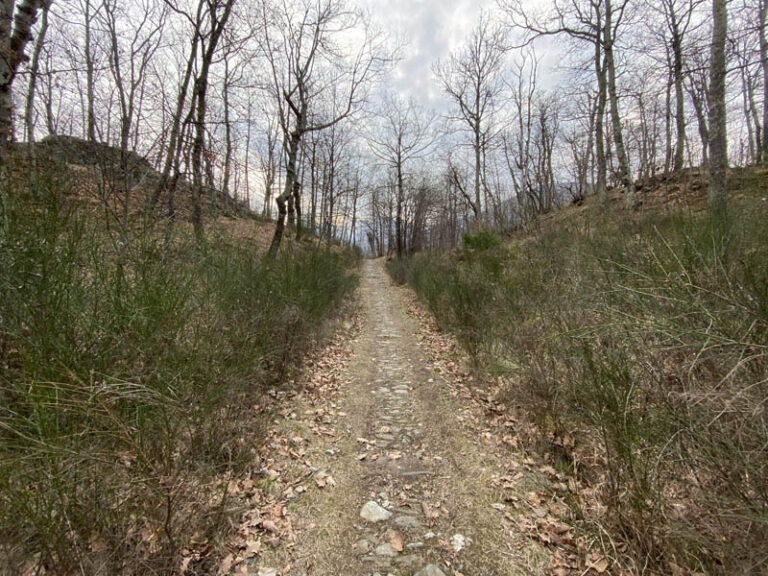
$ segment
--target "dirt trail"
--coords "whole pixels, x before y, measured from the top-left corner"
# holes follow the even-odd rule
[[[315,436],[304,451],[303,459],[322,472],[319,483],[287,506],[295,533],[294,545],[265,550],[259,562],[261,574],[284,574],[309,575],[405,575],[410,576],[543,574],[551,559],[548,550],[514,530],[513,505],[503,503],[517,501],[500,481],[519,470],[519,465],[500,457],[474,429],[464,426],[467,410],[459,394],[451,394],[447,382],[436,374],[417,335],[420,328],[417,319],[408,314],[405,289],[393,287],[379,260],[364,262],[361,285],[361,315],[358,336],[349,344],[352,353],[335,397],[320,398],[296,408],[296,413],[333,413],[332,432]],[[286,421],[285,436],[313,437],[305,422],[298,418]],[[517,474],[515,481],[519,495],[536,488],[536,474]]]

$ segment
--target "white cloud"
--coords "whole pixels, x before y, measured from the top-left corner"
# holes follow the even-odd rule
[[[489,9],[495,5],[495,0],[359,0],[359,5],[370,12],[374,20],[391,36],[404,39],[409,43],[403,51],[403,58],[391,76],[390,88],[398,92],[423,99],[439,99],[441,91],[432,79],[432,64],[439,58],[444,58],[453,50],[460,46],[478,19],[481,9]]]

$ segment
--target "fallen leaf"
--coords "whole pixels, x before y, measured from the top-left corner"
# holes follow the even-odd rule
[[[261,528],[274,534],[279,534],[280,531],[277,525],[273,522],[269,520],[265,520],[261,522]]]
[[[229,573],[231,569],[234,562],[234,557],[232,554],[228,554],[221,562],[219,565],[218,572],[219,575],[225,575]]]
[[[422,502],[421,506],[425,517],[428,519],[434,519],[439,517],[439,513],[433,510],[428,503]]]
[[[389,540],[393,550],[397,552],[402,552],[404,547],[404,543],[403,538],[398,532],[392,531],[390,535]]]
[[[243,552],[244,558],[248,559],[253,557],[259,553],[261,549],[261,545],[260,541],[252,541],[247,544],[244,554]]]
[[[602,574],[606,572],[608,568],[609,564],[608,560],[605,558],[600,558],[600,559],[592,563],[590,567],[600,574]]]

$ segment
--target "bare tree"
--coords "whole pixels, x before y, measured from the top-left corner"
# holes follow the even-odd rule
[[[48,29],[49,19],[48,17],[52,0],[49,0],[42,5],[42,18],[31,60],[25,107],[25,122],[27,133],[27,141],[30,143],[34,142],[35,116],[34,105],[40,66],[40,60]],[[31,151],[34,147],[30,146]]]
[[[126,12],[118,4],[116,0],[104,0],[102,5],[103,9],[103,23],[108,35],[109,47],[109,66],[117,93],[120,113],[119,147],[120,153],[120,174],[122,181],[122,204],[119,217],[119,224],[121,233],[120,246],[120,255],[124,254],[127,247],[128,220],[130,208],[130,197],[134,186],[133,177],[134,163],[136,156],[131,149],[131,135],[134,123],[139,121],[138,110],[150,62],[158,50],[166,18],[166,11],[150,0],[144,0],[135,12]],[[126,23],[137,16],[137,20],[127,42],[122,41]],[[106,195],[101,196],[106,202]]]
[[[710,64],[708,55],[703,54],[703,50],[692,53],[688,63],[689,69],[686,75],[686,89],[693,105],[698,127],[698,131],[701,144],[701,167],[704,171],[709,169],[709,152],[710,130],[708,121],[709,115],[709,99],[710,85],[709,70]]]
[[[474,178],[474,198],[471,203],[477,224],[482,220],[482,171],[483,137],[495,102],[503,90],[502,76],[505,50],[505,35],[502,27],[492,21],[489,15],[482,13],[464,46],[458,51],[450,55],[447,61],[437,63],[434,68],[435,73],[457,110],[451,118],[465,125],[472,134],[475,163]]]
[[[684,86],[685,74],[685,45],[688,31],[694,22],[693,17],[703,0],[660,0],[656,2],[649,2],[649,6],[656,11],[661,11],[666,25],[666,32],[665,39],[667,43],[670,56],[671,75],[675,98],[675,138],[673,161],[672,167],[675,172],[683,168],[685,157],[686,122],[685,109],[685,90]]]
[[[425,153],[435,141],[435,135],[431,128],[434,122],[434,115],[426,112],[413,100],[403,100],[391,95],[383,101],[381,110],[372,131],[368,137],[373,154],[394,172],[396,183],[396,219],[395,224],[396,252],[398,257],[402,257],[405,251],[405,239],[403,214],[406,197],[405,182],[407,167],[410,162]]]
[[[168,188],[172,169],[177,162],[180,151],[180,136],[191,83],[202,37],[202,30],[204,21],[206,4],[202,1],[198,2],[196,11],[191,14],[182,11],[169,0],[164,0],[175,12],[183,15],[184,19],[191,24],[191,35],[189,52],[180,85],[177,92],[176,105],[171,117],[170,134],[161,171],[161,176],[150,201],[150,208],[154,209],[158,202],[163,191]],[[168,194],[173,194],[172,189]]]
[[[83,48],[85,60],[86,74],[86,135],[88,140],[92,142],[96,142],[96,121],[94,108],[95,92],[95,66],[93,54],[92,39],[92,24],[95,18],[98,17],[98,9],[93,11],[93,4],[92,0],[81,0],[81,5],[83,9],[84,19],[84,44]]]
[[[265,133],[266,139],[265,144],[265,149],[260,151],[260,168],[263,175],[264,185],[263,209],[262,214],[265,218],[271,218],[272,214],[272,204],[274,189],[281,159],[280,135],[280,127],[275,116],[269,114]]]
[[[201,242],[204,238],[204,231],[202,215],[201,198],[203,186],[203,153],[205,145],[207,101],[210,68],[224,30],[230,17],[235,0],[205,0],[207,5],[207,31],[204,35],[199,28],[195,32],[201,35],[201,50],[202,56],[199,70],[194,82],[193,93],[194,110],[193,121],[195,132],[192,151],[193,190],[193,223],[196,237]]]
[[[330,128],[352,115],[364,98],[366,84],[378,71],[383,62],[377,38],[373,36],[366,20],[360,11],[349,8],[343,0],[300,0],[294,3],[289,0],[283,0],[275,5],[264,4],[262,19],[264,33],[262,38],[264,54],[269,63],[272,79],[271,90],[276,103],[285,140],[286,176],[283,192],[276,198],[278,218],[269,253],[273,259],[277,254],[285,227],[289,200],[300,201],[300,185],[297,176],[297,166],[304,136],[308,133]],[[341,36],[347,31],[357,30],[363,37],[357,52],[350,53],[341,42]]]
[[[607,99],[614,145],[619,164],[620,177],[625,187],[625,203],[632,208],[636,205],[635,185],[624,140],[617,79],[616,47],[618,38],[627,18],[630,0],[622,0],[616,4],[611,0],[568,0],[564,2],[553,2],[548,15],[536,17],[524,10],[519,0],[503,0],[502,3],[514,26],[528,32],[527,43],[540,36],[563,35],[591,44],[594,48],[594,63],[598,88],[598,104],[596,116],[596,137],[598,173],[598,194],[604,198],[605,157],[603,148],[604,138],[602,131],[603,117]]]

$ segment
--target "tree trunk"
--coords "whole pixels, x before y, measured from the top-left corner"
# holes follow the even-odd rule
[[[726,59],[725,50],[727,35],[727,9],[726,0],[713,0],[713,29],[710,64],[709,115],[710,178],[709,207],[711,213],[717,217],[722,218],[726,217],[727,199],[726,174],[728,161],[727,152],[726,109],[725,95],[726,91]]]
[[[302,236],[302,216],[301,193],[301,183],[298,178],[294,181],[293,192],[293,201],[296,218],[296,241],[300,241]]]
[[[665,90],[665,167],[664,174],[668,175],[673,167],[673,157],[676,152],[672,145],[672,98],[671,94],[674,83],[674,75],[670,61],[668,52],[667,57],[667,62],[670,69]]]
[[[624,142],[618,98],[618,90],[616,76],[616,69],[614,53],[614,37],[611,0],[606,0],[605,46],[606,54],[606,63],[608,78],[608,90],[614,142],[619,164],[619,170],[625,190],[625,202],[628,207],[634,208],[636,204],[636,198],[634,181]]]
[[[317,216],[317,190],[318,186],[317,177],[317,162],[316,153],[317,143],[313,139],[312,146],[312,150],[310,158],[310,209],[309,226],[311,233],[315,233],[317,228],[316,224]]]
[[[202,215],[201,199],[203,183],[203,154],[205,146],[205,124],[207,108],[207,97],[209,70],[219,41],[223,32],[232,9],[235,0],[227,0],[221,19],[217,18],[215,5],[210,7],[211,29],[207,47],[204,52],[199,74],[195,81],[194,90],[194,96],[197,106],[194,124],[195,128],[195,137],[193,145],[192,161],[193,167],[193,223],[196,237],[199,243],[204,240],[204,229]]]
[[[230,191],[231,169],[233,151],[232,134],[232,128],[230,118],[229,85],[229,72],[228,61],[225,57],[225,70],[223,92],[224,122],[225,132],[225,156],[223,180],[222,186],[223,194],[223,204],[226,212],[230,202]]]
[[[85,27],[84,50],[86,69],[86,139],[91,142],[96,142],[96,125],[94,107],[95,92],[94,85],[94,65],[92,51],[91,24],[92,17],[91,8],[91,0],[85,0]]]
[[[476,226],[481,226],[482,211],[481,206],[481,168],[482,164],[481,153],[481,129],[479,120],[480,112],[476,110],[476,117],[474,129],[475,143],[474,141],[475,155],[475,203],[474,208],[475,214]],[[478,107],[480,98],[479,93],[477,97]]]
[[[759,163],[763,157],[765,147],[763,144],[761,136],[762,131],[758,109],[755,103],[755,99],[753,82],[750,80],[747,86],[747,97],[749,101],[749,108],[751,111],[754,134],[755,153],[754,162]]]
[[[357,213],[357,207],[359,192],[359,176],[355,183],[353,194],[352,220],[351,227],[351,242],[352,246],[357,246],[356,237]]]
[[[607,100],[606,76],[605,65],[601,48],[601,41],[595,42],[595,61],[596,75],[598,83],[598,94],[596,107],[595,124],[596,161],[597,177],[596,191],[600,202],[604,204],[607,200],[607,167],[605,145],[605,132],[604,128],[605,112]]]
[[[158,202],[161,194],[166,189],[175,160],[178,156],[180,147],[179,136],[182,126],[182,117],[189,87],[197,57],[198,41],[199,36],[197,32],[193,34],[192,45],[181,85],[178,92],[175,112],[173,116],[169,142],[160,178],[150,200],[150,211],[154,209]],[[199,27],[203,3],[201,2],[198,8],[197,23]]]
[[[32,28],[36,20],[38,11],[43,4],[43,0],[22,0],[18,6],[15,15],[13,13],[15,1],[11,0],[0,0],[0,52],[3,56],[0,60],[0,164],[4,165],[8,147],[13,137],[13,107],[12,88],[19,66],[24,59],[24,51],[32,36]]]
[[[397,257],[402,258],[404,250],[403,241],[403,212],[404,190],[402,167],[402,159],[400,150],[398,145],[396,170],[397,174],[397,184],[396,215],[396,249]]]
[[[759,147],[761,152],[761,160],[763,164],[768,164],[768,37],[766,37],[768,24],[768,0],[760,0],[759,34],[760,38],[760,51],[762,67],[763,87],[763,108],[762,131],[762,141]]]
[[[686,135],[683,75],[683,53],[682,40],[676,21],[673,27],[672,50],[673,48],[673,70],[675,91],[676,107],[676,137],[674,163],[674,172],[682,170],[684,163],[685,135]]]
[[[42,15],[41,26],[36,40],[29,71],[29,78],[25,110],[25,122],[27,130],[27,142],[31,145],[35,140],[34,129],[35,131],[34,105],[37,86],[37,82],[39,73],[40,57],[47,33],[48,27],[48,18],[50,5],[44,5],[42,9]],[[29,150],[33,150],[32,145]]]
[[[193,143],[192,156],[193,188],[192,192],[193,200],[193,223],[195,235],[198,242],[202,243],[204,239],[204,228],[202,214],[201,198],[203,186],[203,162],[204,140],[204,128],[206,109],[205,96],[206,98],[208,68],[204,65],[200,76],[195,83],[195,100],[197,108],[194,121],[195,135]]]
[[[760,138],[759,123],[757,133],[754,128],[752,119],[754,110],[754,103],[752,97],[751,85],[752,81],[745,62],[741,63],[742,97],[747,130],[747,141],[748,157],[746,163],[747,164],[760,162],[759,142]]]
[[[286,169],[286,179],[283,193],[276,198],[276,202],[278,207],[278,216],[275,231],[268,254],[271,259],[275,259],[277,255],[285,228],[286,219],[288,212],[287,204],[293,193],[293,188],[296,177],[296,172],[297,162],[301,144],[301,140],[305,129],[305,116],[306,110],[304,106],[298,115],[296,126],[292,132],[289,144],[288,155],[288,161]]]
[[[27,131],[27,135],[30,184],[32,193],[36,193],[37,185],[37,156],[35,144],[35,112],[34,108],[41,53],[43,48],[48,28],[48,19],[50,3],[43,4],[41,26],[36,41],[31,62],[25,110],[25,120]]]
[[[252,107],[252,103],[249,98],[247,118],[247,125],[245,149],[244,168],[244,181],[246,200],[246,206],[248,213],[251,213],[250,192],[250,169],[251,127]]]

